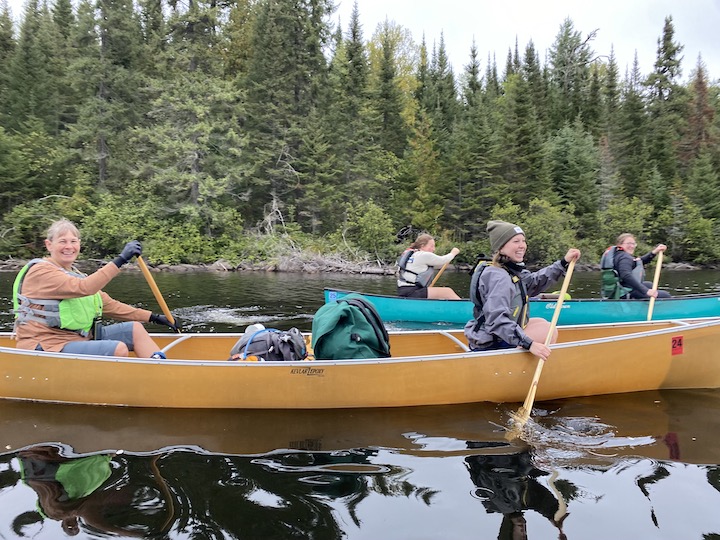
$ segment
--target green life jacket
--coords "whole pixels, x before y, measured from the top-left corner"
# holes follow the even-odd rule
[[[600,261],[601,273],[601,295],[603,299],[614,299],[627,298],[632,289],[630,288],[621,286],[619,276],[615,268],[615,256],[619,246],[610,246],[603,254]],[[642,282],[644,278],[644,267],[641,260],[637,258],[636,264],[632,271],[633,275]]]
[[[13,304],[15,316],[15,326],[31,321],[35,321],[50,327],[73,331],[85,336],[89,334],[95,319],[102,316],[102,299],[99,292],[89,296],[59,300],[53,299],[37,299],[29,298],[21,294],[23,281],[27,273],[32,266],[39,263],[54,264],[44,259],[33,259],[18,273],[13,286]],[[88,276],[76,270],[70,271],[63,269],[68,275],[83,278]],[[31,305],[39,305],[43,308],[36,308]]]
[[[528,298],[520,277],[510,272],[506,268],[502,267],[509,273],[515,288],[515,293],[511,302],[512,312],[511,316],[522,328],[526,327],[529,320],[528,310],[527,306]],[[484,261],[477,264],[471,279],[470,292],[470,298],[474,306],[473,311],[474,317],[477,322],[474,328],[478,329],[482,327],[485,321],[485,317],[483,311],[483,303],[478,291],[478,287],[481,274],[488,266],[492,266],[492,263]]]

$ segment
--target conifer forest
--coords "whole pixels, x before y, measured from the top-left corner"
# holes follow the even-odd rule
[[[413,239],[395,237],[402,228],[435,234],[440,255],[457,245],[466,263],[489,249],[485,227],[490,218],[520,223],[528,235],[528,263],[550,263],[572,246],[582,249],[585,262],[595,262],[620,233],[633,232],[639,241],[639,255],[660,242],[668,245],[666,260],[712,266],[720,260],[720,85],[699,58],[685,58],[669,15],[656,35],[657,53],[651,73],[640,73],[638,62],[620,67],[612,50],[594,50],[595,29],[578,29],[570,19],[558,21],[556,39],[547,51],[537,51],[532,43],[495,44],[502,57],[469,44],[462,69],[451,67],[441,34],[417,42],[400,21],[388,21],[374,29],[364,28],[357,4],[350,20],[337,23],[332,0],[31,0],[14,17],[5,1],[0,3],[0,258],[42,256],[44,232],[52,221],[63,216],[80,225],[85,258],[112,258],[130,239],[139,238],[151,263],[208,263],[219,259],[261,261],[294,251],[389,263]]]

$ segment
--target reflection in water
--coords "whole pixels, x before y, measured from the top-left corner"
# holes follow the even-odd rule
[[[499,540],[524,540],[528,538],[524,514],[525,510],[532,510],[543,516],[558,529],[558,538],[565,539],[566,537],[562,530],[562,525],[568,514],[565,510],[566,501],[575,496],[578,488],[567,482],[560,483],[564,489],[562,494],[556,482],[551,483],[556,490],[554,494],[549,488],[539,483],[537,478],[551,474],[539,469],[534,465],[531,453],[528,451],[515,454],[503,455],[473,455],[465,459],[471,478],[477,489],[474,494],[481,499],[487,513],[501,513],[503,517],[498,536]]]
[[[342,504],[355,523],[360,524],[355,509],[371,491],[390,497],[420,493],[430,502],[431,490],[411,484],[404,478],[409,472],[397,466],[380,467],[369,462],[377,451],[365,450],[325,453],[278,452],[261,457],[228,456],[169,449],[153,455],[136,455],[121,453],[73,456],[70,449],[51,445],[39,445],[3,457],[0,490],[12,489],[22,481],[38,495],[36,509],[24,511],[12,519],[12,529],[17,536],[34,536],[47,520],[60,522],[65,534],[73,536],[81,532],[146,538],[166,535],[199,538],[341,538],[343,525],[336,518],[335,505]]]
[[[536,540],[625,538],[630,530],[635,538],[712,538],[720,532],[720,391],[666,391],[538,403],[531,420],[532,444],[506,440],[501,429],[512,407],[486,404],[375,410],[315,411],[221,411],[131,409],[0,402],[0,511],[0,539],[56,540],[76,533],[76,538],[329,538],[529,538]]]
[[[0,497],[31,487],[35,500],[3,511],[10,525],[3,533],[2,538],[57,538],[61,536],[139,538],[302,538],[333,539],[353,536],[361,530],[387,526],[388,516],[393,516],[393,530],[404,531],[400,537],[472,537],[510,540],[614,537],[601,519],[587,520],[600,509],[605,496],[597,490],[604,483],[626,482],[627,501],[642,495],[651,512],[635,512],[633,528],[642,531],[672,532],[661,492],[681,488],[688,477],[701,471],[716,499],[720,486],[720,468],[627,457],[571,467],[538,465],[548,459],[530,447],[520,450],[508,443],[467,441],[466,455],[448,458],[463,464],[469,480],[451,490],[420,481],[421,459],[398,464],[396,454],[385,449],[359,449],[330,452],[279,451],[257,456],[215,454],[184,448],[167,448],[149,455],[120,452],[77,455],[70,448],[58,445],[38,445],[0,456]],[[454,506],[475,525],[445,531],[447,535],[423,534],[422,511],[447,513]],[[500,515],[502,520],[484,522],[478,508],[487,516]],[[720,526],[704,531],[709,539],[720,531]],[[413,512],[399,510],[402,504],[412,504]],[[467,504],[466,493],[472,494],[475,505]],[[606,518],[624,520],[626,514]],[[657,538],[678,537],[661,533]],[[641,533],[639,538],[657,537]],[[655,504],[663,511],[656,514]]]

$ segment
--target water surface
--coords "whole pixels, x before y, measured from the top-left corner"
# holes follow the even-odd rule
[[[505,427],[517,404],[490,404],[369,410],[313,411],[157,410],[0,402],[0,538],[168,538],[467,539],[471,538],[594,539],[620,538],[673,539],[720,538],[720,394],[719,390],[649,392],[538,403],[523,440],[507,440]],[[238,331],[255,322],[277,327],[309,330],[313,313],[321,306],[323,286],[390,294],[395,287],[392,277],[338,275],[159,273],[155,279],[169,306],[190,330],[203,332]],[[118,299],[157,311],[157,305],[141,274],[124,271],[106,290]],[[661,281],[674,295],[718,290],[716,272],[665,272]],[[570,293],[576,298],[597,295],[598,273],[575,273]],[[13,274],[0,274],[0,322],[6,330],[11,326],[9,295]],[[469,285],[469,275],[449,273],[440,278],[460,292]]]

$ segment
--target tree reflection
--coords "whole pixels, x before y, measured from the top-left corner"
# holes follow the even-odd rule
[[[20,512],[13,520],[13,530],[19,536],[30,536],[33,528],[45,526],[48,519],[59,522],[65,534],[71,536],[83,531],[88,535],[164,538],[177,534],[187,538],[274,538],[333,539],[343,537],[344,533],[336,517],[337,504],[344,506],[356,524],[361,525],[356,513],[357,505],[373,491],[404,496],[413,492],[430,493],[430,489],[413,486],[406,479],[408,472],[404,468],[373,465],[370,460],[377,453],[371,449],[336,452],[278,452],[261,456],[230,456],[175,449],[160,454],[144,455],[117,453],[74,456],[64,447],[43,445],[25,449],[14,455],[3,455],[0,460],[0,490],[11,489],[23,482],[37,493],[37,510]]]

